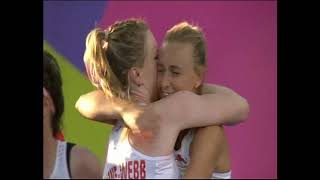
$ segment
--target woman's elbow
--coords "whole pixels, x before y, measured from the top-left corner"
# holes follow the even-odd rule
[[[245,98],[241,98],[240,110],[239,121],[242,122],[246,121],[248,117],[250,109],[249,103],[248,102]]]
[[[242,98],[238,102],[235,109],[233,109],[234,113],[232,116],[232,117],[228,123],[225,123],[225,125],[234,126],[232,125],[237,125],[237,124],[245,122],[247,120],[249,112],[249,104],[245,98],[239,97]]]
[[[87,101],[86,100],[83,96],[80,96],[75,105],[76,110],[83,116],[89,119],[94,119],[95,117],[95,113],[91,110],[95,109],[94,104]]]
[[[82,96],[80,96],[78,100],[77,100],[75,104],[75,108],[78,112],[80,108],[81,109],[80,105],[81,107],[81,103],[82,99],[81,101]]]

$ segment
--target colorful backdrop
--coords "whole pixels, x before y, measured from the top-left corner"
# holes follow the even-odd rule
[[[102,163],[104,156],[104,150],[111,127],[107,125],[90,121],[81,117],[74,107],[75,103],[79,96],[93,89],[86,77],[82,59],[85,46],[85,39],[88,32],[97,25],[105,27],[117,20],[133,17],[142,17],[147,20],[159,44],[168,28],[181,21],[186,20],[201,26],[206,34],[208,49],[208,61],[209,69],[206,81],[212,83],[220,84],[231,88],[246,98],[250,105],[250,113],[246,122],[236,126],[226,128],[229,143],[231,150],[232,169],[234,178],[277,178],[277,9],[277,1],[271,1],[44,1],[44,28],[44,48],[54,54],[57,58],[62,70],[65,100],[64,127],[63,133],[68,141],[77,143],[88,148],[96,154]]]

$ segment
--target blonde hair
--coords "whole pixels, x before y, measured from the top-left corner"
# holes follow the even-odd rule
[[[88,35],[86,39],[86,49],[84,55],[84,60],[88,76],[93,85],[94,85],[98,88],[102,89],[107,97],[119,97],[128,100],[128,96],[124,94],[128,87],[128,72],[130,68],[135,66],[142,67],[144,63],[145,51],[145,43],[146,33],[149,29],[146,23],[141,19],[127,19],[129,20],[117,21],[105,30],[98,28],[93,29]]]
[[[192,25],[187,22],[184,21],[174,26],[166,32],[165,38],[164,41],[169,43],[170,42],[191,43],[191,44],[194,48],[193,47],[194,65],[194,69],[195,71],[199,76],[201,72],[200,68],[206,68],[207,66],[207,58],[206,45],[204,33],[202,31],[200,27]]]

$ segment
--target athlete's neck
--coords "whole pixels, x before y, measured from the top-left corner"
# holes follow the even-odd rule
[[[43,132],[43,174],[44,178],[49,178],[53,170],[56,157],[57,144],[57,140],[52,136],[52,132],[50,127],[46,127],[45,123],[44,125]]]
[[[147,91],[143,85],[141,86],[134,86],[130,87],[131,89],[128,94],[129,95],[129,99],[131,99],[131,101],[137,104],[143,105],[147,105],[147,104],[151,103],[152,97],[151,97],[149,92]]]

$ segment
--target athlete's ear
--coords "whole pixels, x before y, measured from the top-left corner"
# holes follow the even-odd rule
[[[202,81],[198,80],[195,82],[194,89],[197,89],[202,83]]]
[[[143,84],[142,71],[143,70],[137,67],[133,67],[129,69],[128,74],[130,80],[134,83],[135,83],[135,85],[139,86]]]
[[[199,78],[195,83],[195,84],[194,88],[196,89],[204,82],[204,78],[206,73],[206,69],[208,68],[204,67],[197,67],[198,71],[198,78]]]
[[[44,105],[48,106],[49,107],[52,114],[56,113],[55,112],[55,107],[52,99],[50,94],[44,86],[43,88],[43,94],[44,102],[43,100]]]

